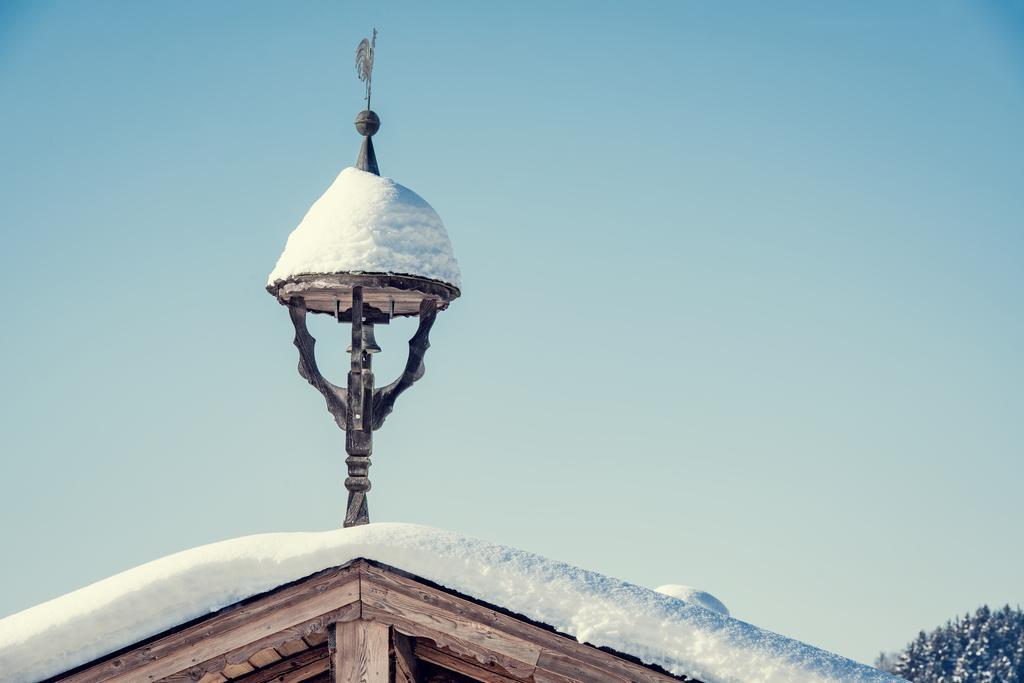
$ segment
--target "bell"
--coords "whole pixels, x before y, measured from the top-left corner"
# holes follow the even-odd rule
[[[376,353],[382,350],[377,343],[374,337],[374,324],[364,322],[361,327],[362,333],[362,349],[368,353]],[[348,354],[354,350],[351,343],[347,349]]]

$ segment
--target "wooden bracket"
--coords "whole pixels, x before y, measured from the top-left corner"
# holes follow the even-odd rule
[[[306,323],[307,310],[303,298],[296,297],[289,300],[289,314],[295,329],[294,344],[299,352],[298,373],[323,395],[326,401],[328,410],[342,429],[346,429],[348,392],[326,380],[319,371],[315,357],[315,338],[309,333]]]
[[[306,323],[307,306],[301,296],[289,299],[289,312],[295,331],[294,344],[299,352],[299,374],[324,396],[328,409],[338,426],[345,431],[348,473],[345,485],[349,493],[344,523],[345,527],[369,523],[369,516],[366,495],[370,488],[368,473],[372,451],[372,433],[383,425],[385,419],[392,411],[398,396],[420,379],[425,372],[424,358],[429,346],[429,333],[436,319],[439,304],[435,298],[423,299],[420,304],[418,329],[409,341],[409,353],[403,373],[397,380],[379,389],[374,388],[371,350],[367,348],[362,328],[373,324],[365,315],[368,309],[364,307],[362,286],[352,287],[352,305],[349,318],[352,326],[351,366],[346,390],[324,379],[318,368],[315,356],[315,338],[309,333]]]
[[[373,392],[372,429],[377,430],[382,426],[386,417],[390,414],[399,395],[411,386],[425,374],[424,357],[430,346],[429,334],[436,319],[438,309],[436,299],[430,298],[422,301],[420,305],[418,329],[409,342],[409,352],[405,368],[401,376],[394,382]]]

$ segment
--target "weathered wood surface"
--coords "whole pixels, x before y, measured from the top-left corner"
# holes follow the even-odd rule
[[[161,679],[161,683],[183,683],[191,681],[204,672],[219,671],[231,662],[244,661],[255,652],[266,647],[276,647],[299,636],[303,636],[306,641],[315,645],[322,644],[326,639],[324,633],[332,623],[348,621],[359,618],[361,605],[358,601],[314,618],[234,649]]]
[[[414,654],[414,646],[411,638],[391,628],[391,637],[393,664],[393,683],[419,683],[418,663]]]
[[[289,657],[303,651],[308,649],[309,647],[302,638],[298,638],[298,639],[287,641],[276,647],[277,652],[283,657]]]
[[[328,656],[302,667],[294,669],[290,671],[280,674],[271,679],[266,679],[275,683],[303,683],[314,679],[323,674],[329,675],[330,667],[330,662]]]
[[[422,660],[462,674],[482,683],[521,683],[531,678],[514,678],[495,664],[484,665],[477,662],[471,662],[452,654],[426,644],[422,640],[418,640],[414,650],[416,657]]]
[[[304,582],[270,594],[264,598],[221,613],[199,623],[62,679],[71,683],[128,682],[155,681],[189,669],[191,680],[198,680],[203,673],[220,669],[206,668],[203,672],[193,667],[236,650],[237,657],[223,663],[241,663],[260,650],[276,645],[274,635],[353,603],[358,609],[359,591],[358,570],[351,567],[328,572]]]
[[[458,649],[466,643],[506,655],[506,661],[493,661],[514,675],[520,675],[527,668],[537,667],[573,678],[574,666],[585,670],[598,669],[637,683],[677,683],[681,678],[662,673],[544,628],[429,586],[395,572],[367,563],[362,570],[363,614],[386,621],[393,619],[418,625],[419,633],[402,630],[414,635],[430,638],[426,630],[437,630],[439,623],[459,622],[451,628],[446,628],[441,640],[434,639],[439,645],[466,654],[473,654],[473,648]],[[542,665],[538,664],[542,652],[551,652]]]
[[[255,667],[246,661],[244,662],[226,664],[220,673],[230,679],[237,679],[255,670]]]
[[[369,523],[368,503],[366,495],[371,487],[368,476],[372,451],[372,421],[374,378],[372,371],[372,355],[365,347],[363,312],[363,288],[357,285],[352,291],[351,355],[347,386],[348,407],[345,427],[348,476],[345,481],[348,497],[343,527],[350,527]]]
[[[361,619],[335,625],[335,649],[333,653],[332,667],[335,683],[389,683],[389,630],[386,625]]]
[[[632,683],[633,679],[629,677],[610,672],[605,668],[597,667],[574,658],[560,652],[544,650],[538,662],[538,669],[558,674],[568,678],[593,683]]]
[[[533,679],[534,683],[587,683],[584,681],[566,677],[550,671],[542,669],[537,669],[534,673]]]
[[[327,642],[329,629],[326,627],[324,629],[318,630],[304,635],[304,641],[312,648]],[[360,611],[355,614],[357,619],[361,611],[361,604],[360,607]]]
[[[354,274],[340,273],[333,275],[300,275],[268,286],[267,290],[275,296],[281,304],[288,305],[291,298],[298,297],[304,299],[310,312],[337,316],[339,302],[344,315],[351,297],[351,291],[354,286],[363,286],[367,292],[366,303],[376,309],[387,312],[396,317],[417,315],[423,298],[436,298],[440,309],[448,308],[449,302],[460,296],[460,290],[448,284],[424,278],[381,274]]]
[[[306,323],[307,302],[303,297],[293,296],[288,301],[289,314],[295,330],[294,344],[299,352],[298,373],[324,397],[328,411],[336,422],[346,433],[346,445],[348,476],[345,481],[348,497],[344,522],[345,528],[369,523],[367,493],[371,487],[367,473],[371,463],[373,431],[381,428],[387,416],[392,412],[397,398],[425,374],[424,357],[430,346],[429,334],[436,319],[439,301],[435,298],[424,298],[419,303],[419,326],[410,341],[406,366],[397,380],[381,388],[375,390],[371,349],[367,348],[367,339],[372,337],[372,322],[365,317],[364,286],[351,286],[351,305],[349,317],[351,324],[351,362],[345,389],[326,380],[319,369],[315,354],[316,339],[309,333]]]
[[[268,647],[253,654],[248,660],[250,664],[257,668],[262,668],[270,665],[282,659],[282,657],[274,647]]]
[[[293,683],[320,678],[331,664],[348,666],[339,670],[341,683],[380,683],[389,678],[389,644],[395,661],[395,683],[423,683],[425,673],[416,661],[431,662],[435,674],[440,666],[485,683],[531,682],[536,683],[675,683],[684,680],[641,665],[629,659],[584,644],[523,619],[426,584],[401,572],[360,560],[344,568],[324,572],[218,614],[58,680],[79,683],[115,682],[120,683],[223,683],[224,678],[245,683]],[[344,653],[348,647],[364,654],[352,659],[326,655],[329,629],[346,640],[336,651]]]
[[[314,648],[309,648],[287,658],[276,662],[236,680],[235,683],[280,683],[285,680],[302,681],[329,670],[329,654],[328,649],[325,645]]]
[[[471,657],[483,664],[496,664],[515,675],[527,677],[532,673],[542,649],[533,643],[492,627],[490,623],[467,618],[460,608],[459,599],[444,593],[415,584],[408,580],[367,565],[364,573],[362,596],[364,618],[382,621],[409,635],[427,638],[461,655]]]

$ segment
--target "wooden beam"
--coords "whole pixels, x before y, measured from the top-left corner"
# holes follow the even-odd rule
[[[244,662],[256,652],[302,636],[288,630],[324,617],[330,621],[345,617],[338,611],[354,604],[357,615],[359,607],[359,585],[358,572],[349,567],[329,572],[215,615],[192,626],[174,632],[153,642],[61,679],[73,683],[143,683],[157,681],[186,670],[189,676],[180,680],[198,680],[205,672],[222,670],[228,664]],[[210,667],[201,666],[210,661]]]
[[[332,655],[332,665],[335,683],[389,683],[389,631],[387,625],[360,619],[335,625],[335,649]]]
[[[263,668],[283,659],[274,647],[268,647],[253,654],[248,660],[250,664],[257,668]]]
[[[283,657],[289,657],[305,650],[309,647],[302,638],[299,638],[294,640],[288,641],[276,647],[277,652]]]
[[[234,680],[254,671],[255,667],[247,661],[243,662],[227,664],[221,672],[225,676],[229,679]]]
[[[538,669],[555,673],[567,678],[594,683],[634,683],[632,678],[610,671],[605,667],[597,667],[585,662],[580,661],[564,654],[544,650],[538,663]]]
[[[534,674],[534,683],[585,683],[582,681],[566,677],[543,669],[537,669]]]
[[[379,621],[394,626],[403,633],[428,639],[461,655],[470,655],[482,664],[497,664],[514,675],[526,678],[532,673],[541,652],[541,646],[494,626],[493,611],[371,565],[365,565],[361,579],[362,589],[363,617]]]
[[[419,679],[417,662],[414,652],[413,644],[410,638],[391,628],[392,649],[394,666],[394,683],[419,683]]]
[[[283,659],[236,680],[231,683],[279,683],[286,680],[305,680],[329,669],[329,653],[326,645],[321,647],[304,650],[290,657]],[[300,676],[296,679],[293,674]]]
[[[484,666],[473,661],[467,660],[426,644],[422,640],[417,640],[414,650],[416,657],[448,670],[453,671],[483,683],[521,683],[524,679],[510,677],[504,670],[498,671],[497,665]]]
[[[328,658],[323,659],[312,663],[306,666],[281,675],[273,679],[274,683],[304,683],[312,680],[323,674],[327,674],[329,677],[330,663]]]

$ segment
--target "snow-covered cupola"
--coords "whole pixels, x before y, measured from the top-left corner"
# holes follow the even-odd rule
[[[460,294],[461,276],[446,229],[440,217],[428,203],[416,193],[392,179],[380,176],[371,138],[379,128],[379,117],[367,109],[356,118],[356,129],[365,137],[356,167],[345,167],[326,191],[312,206],[288,238],[285,248],[269,277],[267,289],[285,305],[292,296],[303,296],[308,310],[336,315],[347,310],[352,286],[363,284],[364,303],[392,316],[418,315],[420,301],[426,296],[438,298],[438,308],[443,309]]]
[[[342,273],[358,274],[399,275],[433,281],[455,288],[460,286],[460,274],[445,227],[435,210],[416,193],[393,180],[356,167],[344,168],[328,189],[313,205],[289,237],[286,246],[269,278],[268,287],[289,291],[287,284],[309,276],[321,278]]]

